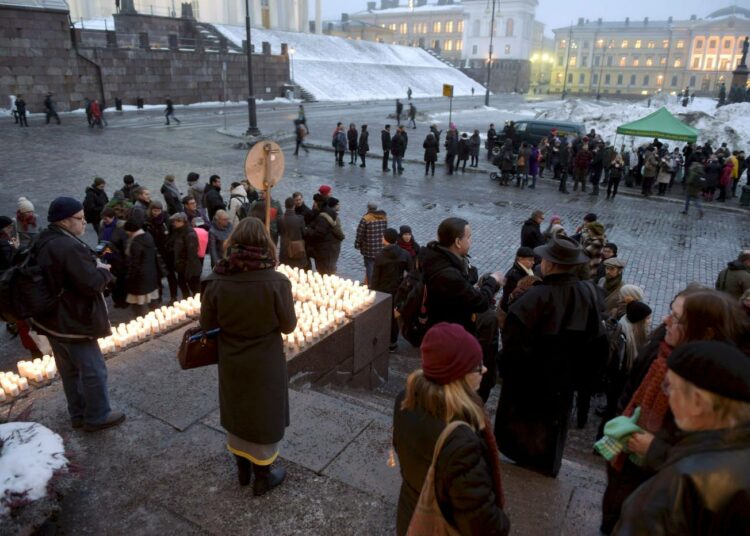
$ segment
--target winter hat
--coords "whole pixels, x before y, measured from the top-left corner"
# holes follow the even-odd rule
[[[395,229],[391,228],[387,228],[384,232],[383,234],[383,238],[390,244],[394,244],[398,241],[399,235],[397,231]]]
[[[76,199],[69,197],[58,197],[51,202],[48,211],[48,223],[55,223],[70,217],[83,210],[83,205]]]
[[[153,209],[154,208],[162,209],[163,211],[163,205],[161,201],[156,200],[152,200],[149,205],[149,210]]]
[[[534,254],[534,250],[532,248],[528,247],[521,247],[517,250],[516,254],[516,258],[531,258],[535,256]]]
[[[327,202],[328,207],[333,208],[340,204],[338,199],[334,197],[330,197]]]
[[[399,227],[399,236],[403,236],[405,234],[413,234],[412,231],[411,227],[407,225],[404,225]]]
[[[634,324],[646,319],[652,313],[652,309],[644,303],[639,301],[634,301],[627,304],[626,309],[626,316],[629,322]]]
[[[0,216],[0,230],[4,229],[10,225],[12,225],[13,221],[12,219],[6,216]]]
[[[34,212],[34,205],[25,197],[20,197],[17,202],[17,210],[19,213]]]
[[[319,188],[318,192],[322,195],[324,196],[328,196],[331,192],[332,190],[331,186],[324,184],[319,187]]]
[[[372,202],[368,202],[367,207],[368,211],[375,211],[379,208],[378,207],[377,203],[370,201]]]
[[[430,381],[442,386],[460,379],[482,364],[482,349],[475,337],[470,334],[459,324],[440,322],[429,329],[425,335],[420,348],[422,366],[424,377]]]
[[[558,222],[558,223],[561,222],[561,216],[557,215],[553,215],[550,220],[551,223]]]
[[[597,221],[597,215],[594,213],[587,213],[583,218],[585,222],[593,222]]]
[[[95,177],[93,181],[93,186],[96,187],[101,185],[106,184],[106,180],[100,177]]]
[[[142,228],[142,222],[140,218],[136,216],[130,216],[126,222],[123,227],[125,231],[130,232],[135,232]]]
[[[750,358],[735,346],[724,342],[714,341],[697,341],[678,346],[670,355],[667,361],[669,369],[697,387],[727,398],[746,402],[750,402]]]

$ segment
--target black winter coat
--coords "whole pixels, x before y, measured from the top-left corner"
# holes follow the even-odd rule
[[[391,142],[391,136],[389,131],[382,129],[381,132],[381,143],[383,152],[390,151],[392,143]]]
[[[87,222],[95,224],[101,222],[101,213],[109,201],[109,199],[105,191],[89,185],[86,189],[85,198],[83,202],[84,212],[84,216]]]
[[[336,217],[335,212],[328,210],[317,215],[304,230],[304,237],[312,252],[312,256],[316,259],[316,269],[325,273],[335,273],[335,267],[340,251],[340,245],[344,238],[344,236],[340,229],[334,224]]]
[[[12,260],[15,252],[15,248],[7,238],[0,238],[0,274],[12,266]]]
[[[196,277],[200,277],[202,270],[202,264],[198,255],[198,238],[195,232],[191,227],[184,226],[180,229],[174,228],[172,231],[171,241],[174,258],[175,271],[180,275],[186,278]]]
[[[348,147],[350,151],[356,151],[358,147],[358,133],[356,129],[349,128],[347,132]]]
[[[446,520],[463,535],[507,535],[510,530],[510,523],[505,513],[496,504],[496,492],[493,482],[489,448],[481,435],[461,425],[446,440],[438,457],[435,469],[435,488],[436,498]],[[396,399],[394,411],[393,444],[398,456],[402,481],[399,495],[397,515],[397,536],[405,536],[433,456],[435,444],[446,423],[420,410],[401,410],[404,391]]]
[[[287,209],[280,221],[279,229],[280,237],[279,259],[282,264],[286,264],[294,267],[305,268],[309,267],[309,262],[306,253],[304,257],[296,259],[289,259],[288,252],[288,244],[292,241],[304,240],[304,232],[305,222],[303,216],[295,213],[295,210]]]
[[[460,258],[436,242],[431,242],[421,249],[422,268],[427,288],[428,325],[431,326],[440,322],[460,323],[469,333],[475,333],[475,315],[486,311],[492,302],[494,294],[499,290],[499,285],[493,277],[484,277],[478,289],[474,286],[478,279],[476,269],[470,266],[467,259]]]
[[[446,150],[447,156],[455,156],[459,149],[457,140],[455,136],[450,133],[446,135],[446,137],[444,145]]]
[[[398,132],[391,138],[391,152],[394,157],[397,156],[403,157],[405,153],[406,147],[406,141],[402,133]]]
[[[434,135],[426,138],[423,144],[423,148],[425,149],[424,156],[424,162],[433,162],[437,161],[437,157],[439,150],[438,142]]]
[[[150,234],[146,232],[131,239],[127,260],[126,293],[134,295],[147,295],[159,288],[161,276],[157,258],[157,250],[154,239]]]
[[[358,154],[365,155],[370,149],[368,141],[369,139],[369,133],[367,130],[363,130],[360,135],[357,148]]]
[[[42,333],[49,337],[64,341],[89,340],[111,335],[111,331],[103,291],[113,281],[113,276],[106,268],[97,268],[95,254],[86,244],[58,226],[53,224],[41,231],[34,246],[37,252],[37,261],[45,276],[46,282],[52,292],[59,293],[60,297],[55,308],[48,313],[31,319],[31,323]]]
[[[161,187],[160,191],[164,198],[167,206],[167,211],[169,215],[172,215],[182,211],[183,207],[181,199],[179,193],[175,191],[176,187],[172,188],[168,187],[166,181]]]
[[[656,475],[637,489],[625,503],[620,521],[614,531],[617,536],[660,536],[689,534],[698,536],[719,535],[750,535],[750,425],[746,423],[737,428],[689,433],[673,447],[667,460]]]
[[[468,160],[470,153],[470,148],[469,139],[461,137],[458,142],[458,156],[459,160]]]
[[[503,288],[503,294],[500,303],[500,308],[507,313],[508,310],[508,301],[511,294],[517,286],[520,280],[527,276],[528,274],[516,261],[511,269],[505,274],[505,284]]]
[[[545,244],[545,240],[540,228],[540,224],[531,219],[527,219],[524,223],[521,230],[521,247],[527,247],[534,248]]]
[[[392,244],[384,247],[375,257],[374,264],[371,288],[378,291],[395,295],[404,276],[404,273],[408,271],[411,263],[410,255],[397,244]]]
[[[218,210],[226,210],[226,205],[222,197],[219,189],[213,186],[208,186],[204,199],[204,204],[209,218],[208,225],[212,221],[215,214]]]

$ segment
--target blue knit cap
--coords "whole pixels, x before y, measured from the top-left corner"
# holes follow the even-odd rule
[[[58,197],[52,201],[49,207],[48,214],[48,223],[55,223],[70,217],[83,210],[83,205],[76,199],[69,197]]]

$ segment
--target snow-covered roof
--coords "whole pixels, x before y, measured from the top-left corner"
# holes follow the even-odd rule
[[[69,8],[65,0],[0,0],[0,6],[47,10],[68,12]]]
[[[73,24],[76,29],[96,30],[115,30],[115,24],[114,19],[111,15],[110,17],[74,21]]]
[[[438,5],[434,4],[424,4],[426,5],[412,7],[404,6],[393,8],[360,11],[349,15],[351,16],[382,15],[387,15],[408,14],[417,13],[421,14],[437,12],[463,12],[463,6],[459,4]]]
[[[729,6],[724,8],[717,10],[709,14],[706,18],[711,19],[727,16],[741,16],[750,19],[750,9],[745,8],[736,6]]]

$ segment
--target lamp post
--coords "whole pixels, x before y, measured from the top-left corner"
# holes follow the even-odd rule
[[[572,40],[573,22],[571,21],[567,46],[567,52],[565,61],[564,78],[564,83],[561,98],[564,100],[566,96],[567,84],[568,70],[570,58],[570,52],[572,44]]]
[[[599,74],[598,78],[598,82],[596,100],[599,101],[601,97],[601,89],[603,73],[604,65],[605,62],[604,49],[602,49],[601,61]]]
[[[292,47],[288,49],[288,52],[290,60],[291,81],[293,82],[294,80],[293,58],[294,52],[295,54],[295,49]]]
[[[496,0],[492,0],[492,8],[490,30],[489,52],[488,57],[486,82],[485,105],[489,106],[492,62],[493,48],[493,40],[495,28],[495,16]]]
[[[248,100],[249,125],[246,134],[253,136],[257,136],[261,133],[257,125],[256,103],[254,94],[252,70],[252,54],[249,0],[245,0],[246,16],[246,35],[247,47],[246,51],[247,61],[247,71],[249,95]]]

